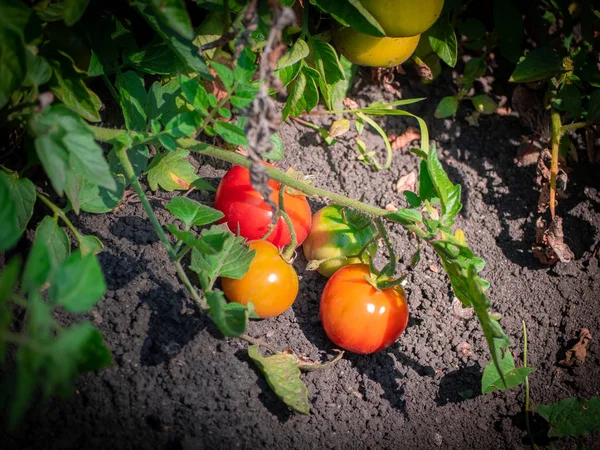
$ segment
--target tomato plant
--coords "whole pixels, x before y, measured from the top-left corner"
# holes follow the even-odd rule
[[[282,313],[292,305],[298,293],[299,286],[298,277],[294,269],[280,254],[277,248],[271,243],[260,240],[256,240],[248,243],[251,251],[255,249],[256,253],[248,271],[242,278],[238,279],[222,277],[222,286],[226,297],[229,301],[246,305],[252,301],[256,315],[262,318],[274,317]]]
[[[218,187],[215,200],[215,208],[225,214],[220,223],[226,223],[231,230],[250,240],[260,239],[269,232],[272,225],[273,210],[256,190],[251,186],[249,169],[239,166],[235,166],[226,173]],[[301,244],[307,237],[311,224],[311,210],[305,197],[301,195],[295,195],[285,192],[284,197],[285,210],[291,219],[297,238],[297,246]],[[273,229],[266,239],[280,249],[291,242],[290,231],[283,217],[279,217]],[[270,198],[277,204],[280,186],[276,181],[270,180],[269,185],[273,191]]]
[[[358,220],[354,220],[349,210],[345,213],[344,208],[338,205],[329,205],[316,212],[313,217],[311,230],[303,246],[304,255],[308,261],[320,261],[317,271],[324,276],[329,277],[342,267],[351,264],[366,262],[368,258],[375,255],[377,248],[377,243],[375,239],[377,232],[371,221],[363,216]],[[362,257],[357,257],[366,245]]]
[[[407,326],[408,318],[408,307],[405,293],[400,286],[379,290],[372,286],[364,277],[370,277],[369,265],[364,264],[347,265],[336,272],[328,281],[321,296],[320,314],[324,330],[333,343],[342,348],[356,353],[365,354],[371,353],[381,350],[395,342]]]

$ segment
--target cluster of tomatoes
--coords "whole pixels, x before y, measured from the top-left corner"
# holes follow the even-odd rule
[[[374,255],[377,248],[377,231],[372,223],[359,224],[349,219],[343,208],[337,205],[326,206],[312,216],[306,197],[284,190],[283,197],[284,208],[290,219],[297,238],[297,246],[302,244],[306,260],[321,261],[317,271],[329,279],[322,293],[320,304],[320,316],[326,334],[337,346],[356,353],[370,353],[378,351],[394,343],[407,326],[408,310],[405,293],[400,286],[386,289],[377,289],[368,280],[371,275],[367,260]],[[273,210],[251,185],[249,170],[240,166],[233,166],[222,179],[216,192],[215,207],[225,215],[222,220],[233,231],[248,239],[249,248],[256,252],[248,272],[240,279],[222,278],[222,288],[228,300],[246,305],[251,302],[257,315],[262,318],[273,317],[282,313],[292,305],[298,295],[299,285],[297,273],[291,264],[282,255],[281,250],[292,243],[291,233],[284,218],[280,217],[272,224]],[[272,190],[271,199],[278,203],[281,185],[270,179],[269,184]]]
[[[333,38],[336,48],[348,59],[357,65],[380,67],[392,67],[400,64],[407,60],[416,50],[422,33],[429,29],[435,22],[440,15],[444,4],[444,0],[361,0],[362,6],[378,21],[387,36],[377,37],[362,33],[350,27],[335,26],[332,31]]]

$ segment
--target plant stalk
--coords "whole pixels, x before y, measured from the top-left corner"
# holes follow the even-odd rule
[[[62,209],[61,209],[51,201],[43,194],[36,191],[37,198],[41,200],[55,215],[60,218],[74,235],[76,238],[79,244],[81,244],[81,235],[79,232],[68,218]]]
[[[306,183],[289,176],[274,168],[266,167],[267,172],[270,178],[280,183],[309,195],[314,196],[327,197],[339,205],[346,206],[359,210],[374,216],[387,216],[391,211],[369,205],[357,200],[306,184]],[[215,158],[248,168],[250,168],[252,162],[244,156],[224,149],[191,139],[182,138],[177,140],[178,146],[187,150]],[[124,130],[111,129],[93,126],[90,126],[97,140],[103,142],[107,142],[125,134],[129,134],[133,138],[142,136],[140,133]]]
[[[291,239],[290,243],[284,249],[282,253],[283,258],[289,261],[291,260],[297,245],[297,235],[292,222],[289,216],[285,210],[284,199],[285,189],[285,185],[280,185],[279,194],[279,215],[283,217],[290,232]]]
[[[550,196],[549,205],[552,219],[555,219],[556,195],[556,181],[558,173],[558,165],[560,142],[562,131],[561,121],[559,112],[555,109],[553,107],[551,111],[552,133],[552,155],[550,172],[551,176],[550,181]]]

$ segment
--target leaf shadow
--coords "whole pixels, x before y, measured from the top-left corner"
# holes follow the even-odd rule
[[[477,362],[476,364],[458,369],[454,371],[449,372],[441,379],[436,402],[438,406],[444,406],[448,404],[460,403],[472,399],[481,395],[481,386],[482,368]]]

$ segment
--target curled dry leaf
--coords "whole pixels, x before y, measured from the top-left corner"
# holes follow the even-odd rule
[[[413,171],[408,174],[401,177],[396,184],[396,188],[398,192],[403,193],[401,192],[407,191],[416,192],[417,180],[417,175],[416,171]]]
[[[343,100],[343,104],[347,109],[351,109],[351,110],[359,108],[358,103],[354,100],[348,97],[347,97]]]
[[[452,303],[452,310],[454,315],[459,318],[464,319],[470,319],[474,314],[473,308],[465,308],[460,300],[455,296]]]
[[[330,137],[335,138],[349,131],[350,127],[350,120],[343,118],[334,121],[330,127],[329,132]]]
[[[496,109],[496,113],[501,116],[506,116],[511,114],[512,113],[512,109],[509,107],[505,106],[501,106]]]
[[[532,247],[533,254],[544,264],[548,265],[552,265],[559,261],[564,262],[568,262],[574,260],[574,255],[567,244],[564,241],[564,236],[562,226],[562,219],[557,215],[548,226],[542,217],[539,217],[536,223],[536,242]]]
[[[564,367],[571,367],[574,365],[580,365],[584,363],[586,358],[587,352],[587,347],[592,338],[590,331],[586,328],[581,328],[579,335],[579,339],[577,343],[571,348],[567,350],[565,359],[560,361],[559,364]]]
[[[407,145],[411,143],[412,141],[419,140],[421,137],[420,131],[416,128],[412,127],[408,127],[404,133],[399,136],[395,137],[390,137],[390,141],[393,149],[398,149],[403,148]]]
[[[439,269],[438,267],[434,265],[430,265],[429,268],[429,270],[435,273],[439,273]]]
[[[391,211],[398,211],[398,209],[393,202],[389,202],[385,207],[386,210]]]

